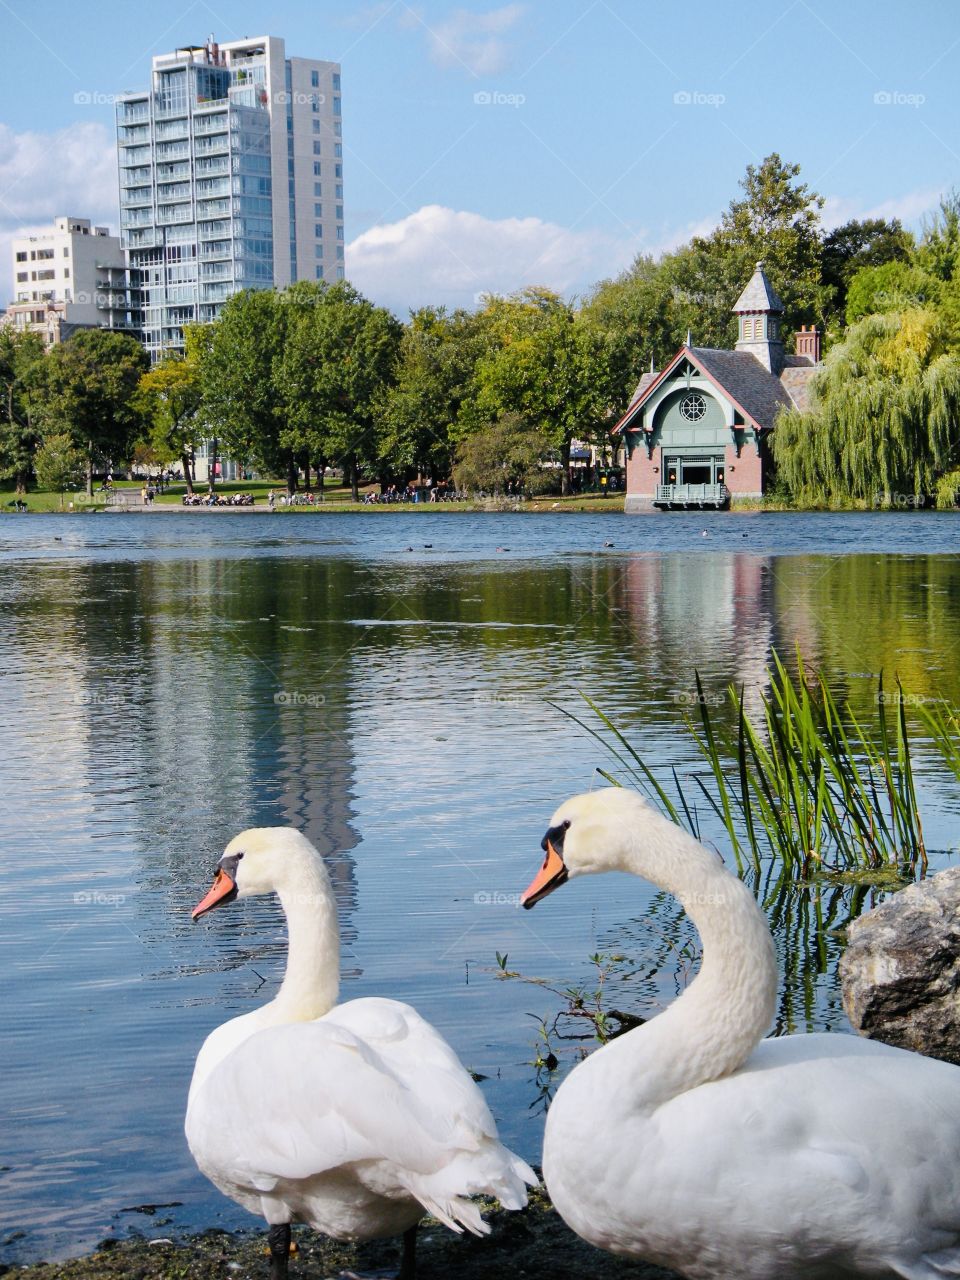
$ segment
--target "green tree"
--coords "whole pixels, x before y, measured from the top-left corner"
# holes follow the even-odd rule
[[[541,432],[517,413],[508,413],[496,422],[485,425],[464,438],[458,446],[453,472],[457,487],[464,490],[487,490],[495,494],[512,491],[523,492],[539,479],[539,465],[544,453],[544,441]]]
[[[853,324],[867,315],[935,306],[941,293],[941,282],[919,267],[898,259],[878,266],[867,267],[857,272],[850,281],[847,293],[846,318],[848,324]]]
[[[76,448],[69,433],[61,432],[46,437],[36,452],[34,463],[39,486],[45,490],[59,492],[61,510],[64,504],[64,491],[79,485],[83,478],[87,459],[83,451]]]
[[[656,368],[662,368],[683,342],[686,328],[677,304],[683,301],[671,284],[663,259],[658,263],[649,256],[640,255],[630,268],[615,279],[600,282],[585,301],[582,311],[584,321],[603,335],[607,353],[606,365],[607,381],[605,392],[611,418],[617,419],[627,407],[641,375],[652,361]]]
[[[955,281],[960,275],[960,191],[953,190],[941,200],[937,211],[924,222],[916,257],[918,265],[941,281]]]
[[[957,465],[960,454],[960,356],[950,353],[943,319],[928,309],[868,316],[850,328],[843,342],[833,347],[814,383],[812,409],[804,414],[794,410],[779,415],[772,443],[778,471],[792,496],[802,504],[825,505],[857,500],[879,504],[930,503],[940,476]]]
[[[874,219],[852,220],[835,228],[824,237],[822,252],[822,281],[832,292],[829,308],[828,323],[843,319],[847,309],[847,292],[853,277],[864,268],[881,266],[890,262],[909,262],[916,248],[913,235],[904,230],[899,220]]]
[[[549,290],[534,288],[487,304],[487,320],[497,341],[477,363],[472,402],[465,402],[462,420],[477,425],[501,419],[508,414],[516,414],[526,425],[541,432],[544,451],[553,447],[560,455],[563,492],[569,492],[569,461],[572,438],[593,438],[607,419],[609,376],[607,365],[608,354],[601,332],[585,322],[571,305]]]
[[[13,481],[18,494],[25,494],[33,474],[34,455],[39,442],[39,431],[34,421],[32,389],[42,380],[41,372],[44,355],[43,341],[40,335],[29,332],[18,333],[9,325],[0,328],[0,478]]]
[[[215,323],[198,331],[193,352],[203,390],[199,411],[201,430],[220,448],[241,462],[254,461],[270,475],[286,474],[291,493],[297,486],[296,457],[280,443],[285,421],[281,394],[275,379],[275,367],[282,352],[287,328],[287,308],[283,296],[269,290],[247,290],[229,298]]]
[[[183,469],[188,493],[193,493],[192,455],[200,426],[198,415],[203,399],[203,389],[199,363],[202,352],[202,340],[195,326],[187,326],[185,333],[185,356],[171,353],[142,375],[138,387],[138,406],[150,432],[146,442],[156,459],[163,463],[178,459]]]
[[[147,366],[147,356],[140,344],[129,335],[106,329],[89,329],[80,331],[65,342],[53,347],[42,362],[43,375],[33,396],[34,413],[44,437],[66,433],[85,458],[87,495],[92,498],[92,480],[94,465],[98,462],[123,463],[129,458],[140,423],[136,398],[140,378]]]
[[[677,317],[690,328],[696,346],[733,347],[737,337],[737,326],[731,310],[759,260],[784,304],[784,334],[811,320],[823,325],[828,313],[830,292],[821,279],[821,242],[820,213],[824,199],[798,180],[800,165],[786,163],[774,152],[759,165],[749,165],[740,184],[744,196],[731,202],[717,230],[708,238],[699,237],[664,260],[663,268],[677,301]]]
[[[464,400],[469,395],[476,363],[486,346],[483,316],[460,309],[449,315],[441,308],[424,308],[412,314],[400,340],[396,380],[387,390],[381,408],[377,450],[380,463],[392,476],[448,478],[458,433],[457,425]]]
[[[302,453],[316,460],[338,462],[349,479],[354,500],[358,500],[360,469],[377,464],[376,433],[377,412],[394,378],[402,327],[386,309],[376,307],[344,280],[333,284],[299,283],[287,291],[287,330],[282,350],[275,363],[275,375],[286,418],[280,442],[294,454]]]

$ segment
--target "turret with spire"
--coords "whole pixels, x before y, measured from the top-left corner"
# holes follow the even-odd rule
[[[758,261],[753,275],[732,310],[739,320],[739,332],[736,350],[751,354],[775,376],[779,376],[784,366],[784,348],[780,333],[780,320],[785,309],[763,269],[763,261]]]

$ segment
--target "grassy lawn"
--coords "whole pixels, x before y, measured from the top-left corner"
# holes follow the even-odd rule
[[[591,493],[561,497],[545,497],[533,499],[523,504],[523,511],[582,511],[605,512],[623,512],[625,495],[622,491],[605,495]]]
[[[324,489],[324,501],[311,506],[277,504],[276,511],[283,514],[324,511],[381,513],[404,512],[446,512],[514,510],[513,501],[486,500],[434,503],[354,503],[348,486],[328,480]],[[616,493],[605,496],[590,494],[565,497],[545,496],[519,503],[515,509],[525,512],[555,512],[572,511],[623,512],[624,494]],[[239,482],[225,482],[216,486],[216,493],[226,497],[238,492],[253,494],[256,508],[266,508],[268,492],[272,489],[278,497],[286,491],[283,481],[258,480]],[[105,509],[106,494],[96,489],[91,503],[82,490],[63,494],[64,513]],[[30,512],[60,512],[61,494],[44,491],[32,491],[23,498]],[[187,487],[180,482],[168,486],[164,493],[155,497],[155,507],[180,506]],[[13,490],[0,490],[0,512],[14,513],[17,496]],[[142,486],[138,481],[114,481],[114,489],[139,491]],[[378,491],[379,485],[361,487],[361,494]],[[206,483],[194,487],[201,496],[207,493]]]
[[[15,506],[18,496],[26,503],[30,512],[59,512],[61,496],[58,492],[36,491],[23,495],[18,495],[12,490],[0,490],[0,512],[11,513],[15,511]],[[73,510],[90,510],[105,507],[103,495],[96,495],[92,504],[86,499],[85,491],[68,492],[63,495],[63,512],[71,511],[70,504],[74,503]]]

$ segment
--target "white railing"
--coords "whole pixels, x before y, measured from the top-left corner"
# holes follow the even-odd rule
[[[724,484],[662,484],[657,486],[655,501],[655,505],[686,507],[721,507],[729,502],[730,492]]]

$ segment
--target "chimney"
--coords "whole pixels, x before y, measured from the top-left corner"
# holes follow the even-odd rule
[[[802,325],[800,330],[795,334],[795,345],[796,355],[809,358],[811,364],[816,365],[820,363],[821,353],[821,336],[815,325]]]

